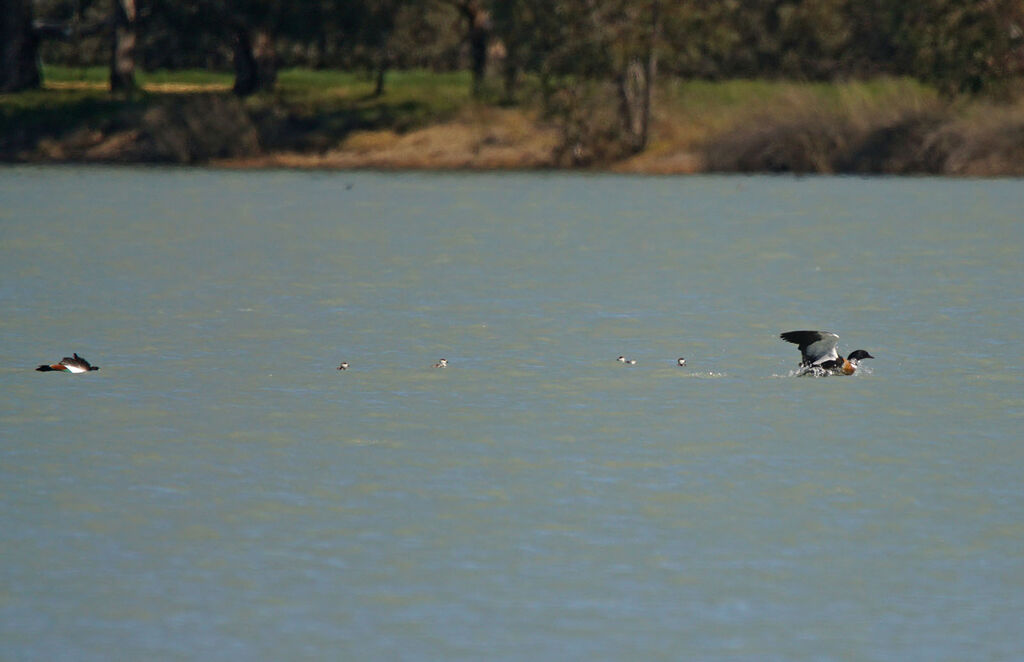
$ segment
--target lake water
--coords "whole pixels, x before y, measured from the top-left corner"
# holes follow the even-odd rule
[[[1014,180],[704,177],[666,178],[563,174],[415,174],[4,167],[0,180],[0,660],[887,660],[1024,660],[1024,269],[1024,182]],[[854,377],[792,378],[800,353],[777,334],[801,328],[836,330],[845,352],[862,347],[877,357]],[[85,376],[33,371],[74,351],[102,368]]]

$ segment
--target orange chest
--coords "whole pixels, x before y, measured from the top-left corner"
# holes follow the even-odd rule
[[[845,375],[853,375],[856,369],[854,365],[848,360],[844,359],[842,367],[842,373]]]

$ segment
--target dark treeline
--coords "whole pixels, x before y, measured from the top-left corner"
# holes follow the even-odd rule
[[[378,94],[384,89],[388,69],[471,70],[474,95],[492,88],[511,101],[526,77],[539,82],[539,89],[569,118],[585,109],[587,93],[616,99],[615,130],[626,151],[639,151],[646,145],[653,84],[657,76],[714,79],[767,77],[820,81],[891,75],[916,77],[947,94],[1001,92],[1024,71],[1024,3],[1019,0],[565,0],[0,0],[0,92],[40,86],[39,60],[72,66],[109,65],[112,91],[132,91],[135,70],[199,68],[235,71],[234,91],[241,96],[274,89],[279,67],[359,69],[374,75]],[[601,126],[585,120],[579,126]]]
[[[792,77],[811,81],[887,74],[913,76],[951,92],[985,90],[1020,72],[1024,39],[1024,2],[1009,0],[661,0],[0,0],[5,82],[18,59],[16,51],[41,44],[49,61],[77,65],[114,64],[118,57],[133,57],[136,65],[149,70],[197,67],[234,68],[240,76],[256,75],[258,86],[273,85],[273,69],[280,66],[386,69],[416,67],[446,70],[466,67],[482,77],[489,60],[498,59],[511,85],[518,74],[603,76],[622,72],[632,59],[656,55],[658,71],[671,75],[715,79],[741,77]],[[254,66],[271,70],[245,71]]]

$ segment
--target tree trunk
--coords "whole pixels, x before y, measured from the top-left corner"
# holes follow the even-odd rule
[[[276,85],[277,71],[277,62],[276,51],[273,39],[269,31],[265,29],[258,29],[253,44],[253,54],[257,67],[259,90],[264,91],[273,91]]]
[[[382,58],[381,62],[379,62],[375,76],[375,85],[373,95],[375,97],[379,97],[384,93],[385,76],[387,69],[387,65],[383,58]]]
[[[375,76],[375,86],[373,96],[378,97],[384,93],[385,77],[392,63],[393,54],[387,43],[387,39],[385,38],[377,53]]]
[[[253,93],[258,89],[257,70],[256,62],[253,55],[251,42],[246,28],[237,28],[233,45],[233,54],[235,73],[235,79],[232,91],[239,96],[247,96]]]
[[[136,23],[137,13],[135,0],[116,0],[114,8],[113,33],[113,41],[110,74],[110,87],[112,92],[125,92],[130,93],[136,89],[135,74],[135,57],[137,41]]]
[[[258,91],[271,91],[275,88],[277,71],[276,53],[271,35],[265,30],[257,30],[254,39],[250,37],[249,29],[240,26],[236,31],[234,46],[235,82],[233,88],[234,93],[240,96],[247,96]]]
[[[659,0],[655,0],[651,6],[651,31],[648,46],[646,69],[646,78],[647,84],[644,91],[644,97],[642,110],[643,114],[643,129],[640,144],[640,150],[646,149],[649,139],[650,118],[652,113],[653,91],[657,75],[657,46],[661,36],[661,29],[662,25]]]
[[[474,13],[469,35],[472,77],[472,95],[477,98],[481,96],[485,79],[488,55],[488,47],[490,42],[491,32],[490,20],[488,15],[485,11],[481,10]]]
[[[485,78],[489,47],[492,30],[490,14],[475,0],[469,0],[459,4],[458,8],[468,23],[468,40],[472,77],[472,93],[474,97],[479,97],[482,92]]]
[[[33,32],[32,19],[32,0],[0,0],[0,93],[40,88],[41,84],[38,60],[38,41]]]
[[[507,56],[503,66],[504,96],[505,103],[513,103],[515,99],[518,84],[519,72],[519,65],[511,56],[511,51],[509,51],[509,56]]]
[[[646,131],[647,115],[645,111],[645,99],[649,99],[649,81],[643,66],[638,58],[631,58],[620,75],[618,82],[620,101],[620,116],[622,124],[622,129],[630,152],[636,153],[642,151],[646,143]]]
[[[631,58],[620,75],[618,83],[620,98],[620,115],[629,149],[637,154],[646,148],[649,140],[649,131],[652,103],[653,89],[657,73],[657,54],[656,47],[661,32],[660,4],[657,0],[651,4],[651,23],[644,63],[640,57]]]

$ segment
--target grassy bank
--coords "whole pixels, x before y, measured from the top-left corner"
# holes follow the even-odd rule
[[[544,115],[539,102],[527,100],[514,107],[471,100],[468,73],[392,72],[384,95],[372,96],[373,84],[367,77],[346,72],[282,70],[275,93],[238,100],[230,94],[231,76],[199,71],[139,73],[142,91],[131,99],[113,99],[106,91],[106,69],[45,68],[46,89],[0,97],[0,158],[10,161],[90,161],[204,163],[244,166],[423,168],[541,168],[565,166],[567,133],[558,116]],[[917,173],[964,175],[1024,175],[1024,104],[942,99],[932,89],[911,80],[884,79],[866,82],[807,84],[764,81],[667,81],[656,91],[651,143],[645,152],[627,159],[598,160],[590,167],[635,172],[662,173],[698,172]]]

